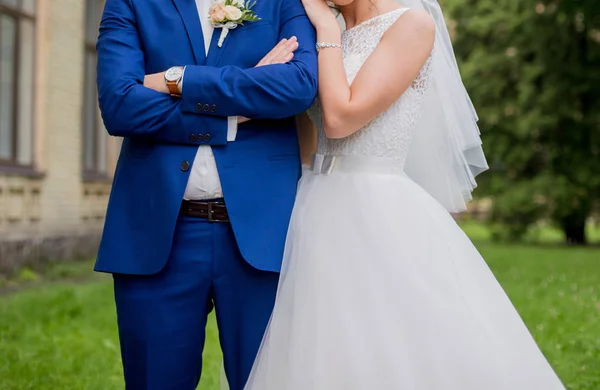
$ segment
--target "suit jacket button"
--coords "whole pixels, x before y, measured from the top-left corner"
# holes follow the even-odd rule
[[[203,104],[199,103],[198,102],[195,106],[196,111],[201,112],[203,109]]]
[[[205,112],[209,112],[210,110],[210,105],[206,104],[203,107],[203,111]]]
[[[217,105],[214,105],[214,104],[210,106],[210,112],[212,113],[216,113],[217,111]]]
[[[187,161],[183,161],[180,165],[180,167],[183,172],[187,172],[188,171],[190,167],[190,163]]]
[[[195,134],[190,134],[189,139],[190,142],[196,142],[197,139]]]
[[[209,142],[210,141],[212,137],[211,138],[211,134],[205,134],[204,136],[204,140],[205,142]]]

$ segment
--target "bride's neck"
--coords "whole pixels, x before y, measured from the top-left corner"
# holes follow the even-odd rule
[[[360,24],[370,19],[379,15],[393,10],[399,7],[399,3],[393,0],[356,0],[351,3],[342,7],[340,11],[344,19],[345,24],[348,29]]]

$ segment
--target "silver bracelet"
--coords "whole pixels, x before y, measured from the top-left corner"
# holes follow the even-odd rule
[[[333,43],[321,42],[317,42],[316,44],[316,48],[317,52],[320,52],[322,49],[327,48],[342,48],[341,44]]]

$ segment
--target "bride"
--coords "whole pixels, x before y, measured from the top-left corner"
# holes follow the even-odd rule
[[[348,28],[342,34],[325,0],[304,0],[306,11],[316,29],[319,43],[319,99],[307,114],[318,128],[318,147],[312,163],[302,177],[288,235],[285,257],[275,308],[246,389],[257,390],[345,390],[349,389],[456,390],[543,390],[564,389],[489,268],[448,212],[462,211],[476,184],[473,177],[487,168],[471,103],[462,85],[441,11],[435,0],[408,0],[400,6],[392,0],[335,0]],[[299,131],[308,133],[310,125]]]

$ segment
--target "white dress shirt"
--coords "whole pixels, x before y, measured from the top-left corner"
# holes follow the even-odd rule
[[[215,159],[210,145],[201,145],[198,149],[191,170],[184,196],[185,199],[192,200],[214,199],[223,197],[223,193]],[[201,23],[205,46],[207,56],[214,28],[208,18],[210,5],[209,0],[195,0]],[[235,140],[237,133],[237,117],[228,117],[228,124],[227,141],[231,142]],[[184,87],[184,79],[182,79],[182,92]]]

